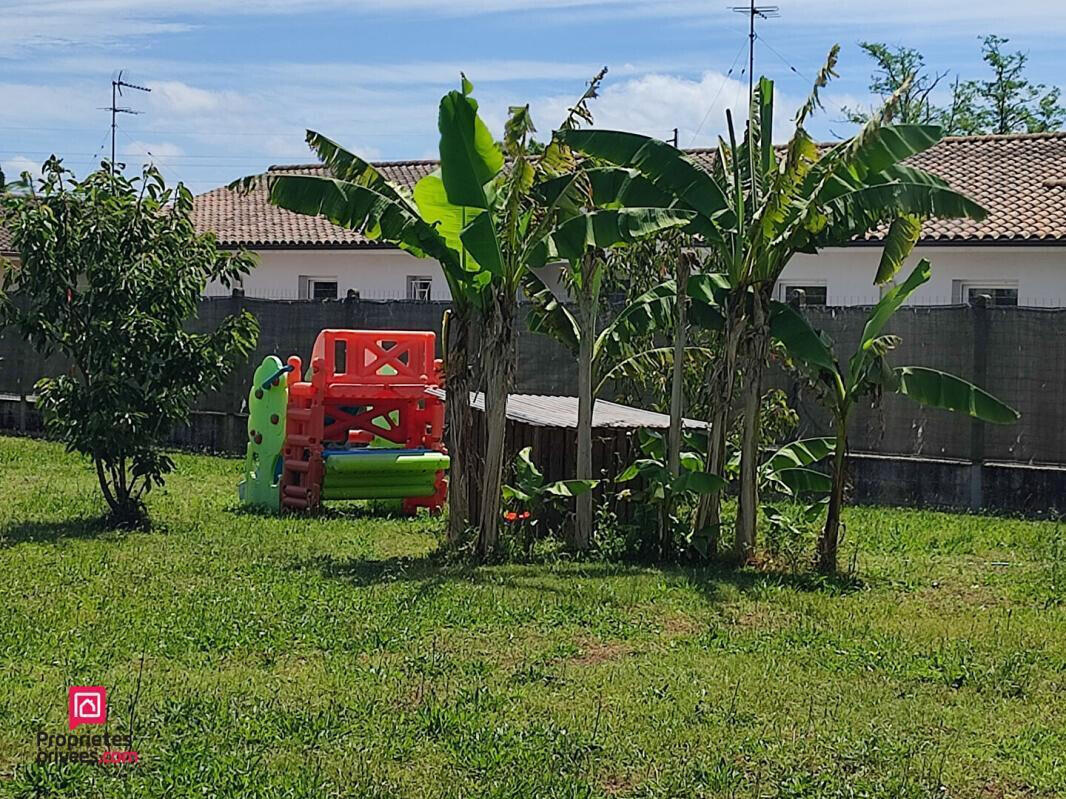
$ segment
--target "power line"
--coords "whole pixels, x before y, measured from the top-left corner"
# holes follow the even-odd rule
[[[690,140],[689,146],[691,146],[702,129],[726,85],[734,70],[744,49],[743,44],[738,50],[728,71],[725,75],[716,94],[709,105],[701,121]]]
[[[132,134],[218,137],[234,138],[264,136],[268,137],[301,135],[306,128],[302,126],[295,126],[291,129],[272,131],[219,131],[184,129],[159,129],[151,128],[130,130]],[[96,128],[84,127],[9,126],[0,126],[0,130],[37,132],[41,131],[74,133],[81,132],[95,132]],[[421,136],[423,131],[408,131],[388,133],[359,133],[349,134],[359,138],[393,138],[397,136]],[[110,110],[110,107],[105,107],[101,110]]]
[[[794,73],[798,76],[809,82],[812,82],[806,75],[788,61],[789,60],[778,51],[761,35],[757,35],[757,39],[765,45],[780,60]]]
[[[225,165],[237,166],[268,162],[273,163],[282,162],[294,162],[302,159],[308,163],[313,161],[309,153],[291,154],[287,155],[273,154],[258,156],[231,155],[221,153],[189,155],[185,154],[159,155],[154,157],[163,157],[169,160],[210,159],[213,163],[193,163],[187,165],[191,168]],[[2,155],[47,155],[57,154],[57,150],[0,149]],[[102,144],[95,152],[79,151],[65,151],[61,154],[65,157],[97,157],[103,149]],[[134,145],[144,143],[135,141],[124,131],[120,129],[119,133]],[[128,155],[142,155],[151,154],[146,151],[131,150],[124,153]],[[107,133],[104,139],[104,145],[106,143]]]

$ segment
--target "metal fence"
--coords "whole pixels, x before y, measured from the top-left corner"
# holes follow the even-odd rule
[[[857,451],[979,461],[1066,464],[1066,309],[988,308],[957,306],[907,306],[898,312],[887,329],[903,340],[891,359],[898,365],[913,364],[946,370],[975,381],[1022,411],[1020,423],[1003,427],[974,422],[965,416],[921,408],[905,398],[890,396],[877,409],[863,408],[856,415],[852,429],[852,447]],[[348,300],[336,301],[283,301],[240,297],[204,298],[194,328],[212,329],[226,316],[246,308],[260,320],[261,332],[256,351],[248,363],[234,373],[221,390],[204,397],[200,409],[227,415],[241,412],[254,368],[264,356],[299,354],[307,361],[317,333],[326,327],[439,331],[446,302]],[[519,341],[516,393],[574,394],[576,370],[572,356],[555,341],[523,331]],[[42,359],[10,330],[0,336],[0,394],[29,394],[37,379],[69,368],[59,358]],[[855,350],[868,310],[856,307],[806,309],[814,324],[828,333],[842,355]],[[803,434],[828,433],[828,420],[809,389],[780,371],[769,379],[788,393],[801,414]]]

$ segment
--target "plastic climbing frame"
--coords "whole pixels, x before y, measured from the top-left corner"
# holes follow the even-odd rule
[[[438,512],[445,501],[448,460],[443,444],[444,401],[432,391],[442,383],[440,361],[435,359],[435,334],[428,332],[323,329],[313,347],[309,373],[301,380],[303,364],[298,356],[290,356],[286,365],[272,355],[257,369],[249,398],[249,443],[239,495],[243,503],[268,509],[311,510],[326,500],[361,499],[398,499],[407,514],[421,507]]]

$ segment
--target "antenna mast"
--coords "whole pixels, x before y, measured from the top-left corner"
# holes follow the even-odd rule
[[[779,7],[775,5],[756,5],[755,0],[750,0],[749,5],[734,6],[730,9],[736,13],[741,13],[749,16],[749,62],[748,66],[749,84],[749,109],[750,109],[753,97],[754,56],[756,36],[755,24],[756,16],[765,19],[776,18],[780,16]]]
[[[112,178],[114,181],[116,156],[116,145],[117,115],[121,113],[135,115],[143,113],[130,108],[120,107],[116,104],[118,97],[122,96],[122,88],[129,88],[144,92],[151,92],[150,88],[132,84],[123,80],[123,74],[124,70],[120,70],[116,78],[111,81],[112,89],[112,104],[104,109],[111,111],[111,157],[110,162]]]

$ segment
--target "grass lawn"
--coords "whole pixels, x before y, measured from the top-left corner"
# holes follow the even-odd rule
[[[118,797],[626,796],[949,797],[1063,796],[1066,790],[1066,532],[1053,523],[886,509],[852,509],[846,515],[849,542],[859,542],[856,585],[830,585],[782,575],[689,568],[657,568],[596,562],[482,567],[443,564],[432,557],[441,527],[439,520],[390,520],[332,513],[315,518],[253,516],[235,510],[236,461],[180,455],[178,473],[149,500],[156,530],[129,534],[102,529],[94,520],[103,510],[88,466],[51,443],[0,437],[0,795]],[[34,765],[37,732],[66,733],[66,693],[71,684],[108,687],[111,734],[133,733],[138,765]]]

